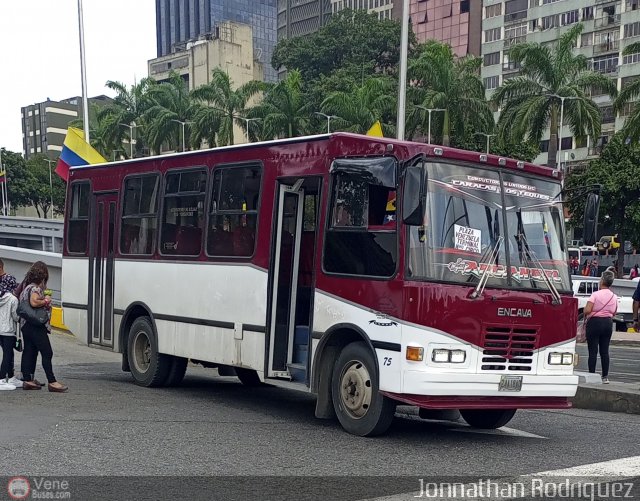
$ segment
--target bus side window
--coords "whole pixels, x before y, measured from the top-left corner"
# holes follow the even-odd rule
[[[159,180],[159,175],[144,175],[127,177],[124,182],[123,197],[122,220],[120,238],[120,254],[127,254],[148,255],[153,254],[157,232],[157,223]]]
[[[251,257],[254,253],[258,214],[258,210],[261,181],[261,169],[258,165],[247,167],[223,167],[215,169],[207,233],[206,252],[209,256],[232,257]]]
[[[66,239],[67,245],[67,249],[69,253],[86,255],[88,248],[89,208],[90,196],[90,186],[89,182],[74,182],[71,186],[71,209],[68,215],[67,232]]]

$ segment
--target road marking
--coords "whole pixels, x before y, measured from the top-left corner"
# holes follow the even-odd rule
[[[507,427],[503,427],[498,429],[479,429],[466,426],[460,426],[462,427],[449,428],[449,431],[478,434],[520,437],[526,438],[549,439],[546,437],[523,431]]]
[[[479,486],[481,482],[485,482],[485,490],[487,481],[512,486],[517,483],[522,483],[526,488],[530,488],[535,480],[539,482],[539,477],[549,477],[549,484],[572,483],[572,477],[576,477],[575,483],[596,482],[603,482],[602,478],[595,477],[614,477],[609,481],[617,481],[637,477],[640,470],[640,456],[635,456],[602,462],[575,466],[562,469],[544,471],[535,473],[512,477],[497,475],[478,475],[479,482],[465,483],[461,492],[469,492],[469,490]],[[370,499],[367,501],[415,501],[415,499],[455,499],[447,496],[438,496],[436,492],[430,491],[426,493],[418,490],[410,492],[389,496]],[[433,483],[443,482],[445,480],[438,480],[438,475],[433,475]],[[422,478],[422,484],[427,485],[430,481],[429,477]],[[518,497],[507,497],[500,498],[504,500],[513,499],[522,499]],[[454,482],[456,478],[452,477],[449,481]],[[417,479],[419,489],[421,484]],[[495,499],[489,496],[485,499]]]

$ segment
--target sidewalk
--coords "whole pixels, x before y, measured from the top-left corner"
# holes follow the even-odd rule
[[[636,332],[618,332],[614,331],[611,342],[612,344],[625,345],[634,345],[640,346],[640,333]]]
[[[581,383],[578,388],[576,395],[572,400],[575,408],[589,409],[602,411],[635,414],[640,414],[640,385],[636,383],[611,382],[609,385]]]

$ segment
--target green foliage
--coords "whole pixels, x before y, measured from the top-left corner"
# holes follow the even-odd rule
[[[502,108],[497,131],[504,142],[514,144],[527,140],[539,143],[545,130],[549,127],[552,138],[557,138],[558,134],[561,110],[561,100],[558,96],[565,97],[563,122],[569,126],[574,136],[590,136],[596,138],[600,136],[601,114],[598,107],[590,97],[590,91],[597,86],[614,98],[617,92],[614,81],[598,72],[588,70],[588,61],[585,56],[573,54],[577,40],[583,29],[582,24],[577,24],[562,35],[553,49],[548,46],[537,43],[524,43],[513,46],[509,51],[510,62],[520,64],[520,76],[506,80],[494,93],[492,100]],[[557,139],[550,141],[547,164],[555,167],[557,159]]]
[[[626,104],[637,101],[640,94],[640,79],[635,79],[623,86],[620,92],[614,103],[614,107],[615,111],[620,112]],[[622,131],[623,136],[634,142],[640,141],[640,107],[635,104],[630,114],[626,119]],[[640,42],[636,42],[625,47],[623,54],[625,55],[640,52]]]
[[[636,143],[625,144],[624,135],[618,133],[607,145],[598,159],[592,161],[588,168],[575,172],[568,177],[566,185],[569,190],[595,184],[602,184],[600,215],[600,222],[606,222],[616,229],[620,241],[630,240],[637,245],[640,241],[640,145]],[[579,196],[573,199],[567,205],[571,214],[571,225],[576,226],[581,226],[584,213],[584,207],[585,197]],[[618,259],[620,266],[623,260]],[[619,248],[623,251],[623,246]]]
[[[394,71],[399,61],[399,54],[401,27],[397,21],[378,19],[377,15],[361,10],[354,11],[346,9],[331,17],[327,24],[315,33],[309,35],[281,40],[275,48],[272,60],[273,67],[277,69],[283,68],[299,70],[304,81],[311,82],[338,69],[350,66],[373,65],[376,72]],[[411,32],[410,45],[415,44],[415,35]]]
[[[2,148],[2,164],[7,174],[8,198],[10,206],[14,209],[18,207],[30,206],[29,192],[32,185],[32,180],[26,168],[26,164],[21,154],[9,151]]]

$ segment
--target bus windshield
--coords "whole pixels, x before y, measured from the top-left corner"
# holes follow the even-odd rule
[[[563,232],[562,213],[558,201],[560,184],[510,173],[442,163],[428,165],[427,211],[423,226],[409,228],[409,252],[408,275],[413,278],[459,283],[475,284],[483,274],[488,273],[487,286],[548,290],[544,274],[560,290],[570,290],[570,280]]]

